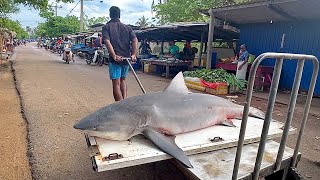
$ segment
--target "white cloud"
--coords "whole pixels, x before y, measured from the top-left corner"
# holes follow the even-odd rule
[[[109,8],[114,5],[119,7],[121,10],[121,22],[128,24],[135,24],[140,17],[144,16],[150,20],[152,19],[151,10],[151,5],[153,0],[103,0],[103,2],[97,1],[84,1],[84,12],[89,18],[94,17],[98,17],[105,16],[109,17]],[[20,6],[21,11],[17,14],[12,16],[13,19],[19,20],[24,27],[28,25],[36,28],[38,22],[43,22],[43,19],[38,15],[38,11],[34,10],[30,11],[28,7]],[[69,14],[79,17],[80,15],[80,2],[77,6],[77,0],[73,3],[58,3],[58,7],[62,6],[62,8],[58,8],[58,16],[65,16]],[[55,5],[55,0],[49,0],[49,4]],[[70,13],[71,9],[73,11]]]

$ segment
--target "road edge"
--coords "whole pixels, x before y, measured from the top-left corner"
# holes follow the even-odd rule
[[[19,100],[20,106],[20,111],[22,119],[25,121],[26,125],[26,135],[27,151],[26,150],[27,154],[26,155],[28,159],[29,167],[29,168],[31,175],[32,180],[36,180],[35,174],[33,166],[34,156],[31,150],[32,148],[31,142],[30,139],[29,126],[29,122],[25,113],[24,106],[25,108],[23,101],[16,76],[16,71],[14,67],[14,64],[16,61],[15,62],[16,52],[13,58],[9,61],[10,63],[10,68],[12,75],[15,88]]]

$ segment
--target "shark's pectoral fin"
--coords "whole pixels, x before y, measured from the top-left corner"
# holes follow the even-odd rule
[[[146,127],[142,132],[144,135],[146,137],[151,141],[161,150],[166,153],[170,155],[179,161],[185,166],[189,168],[191,168],[193,167],[190,162],[188,158],[182,150],[176,145],[174,140],[174,136],[166,136],[159,132],[153,129],[154,128]]]
[[[232,127],[236,127],[232,121],[233,120],[228,119],[226,119],[222,121],[221,124],[227,126]]]

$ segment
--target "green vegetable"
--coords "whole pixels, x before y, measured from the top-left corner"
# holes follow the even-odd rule
[[[210,83],[217,82],[224,82],[228,84],[229,86],[233,86],[237,88],[241,91],[243,91],[247,83],[245,80],[243,80],[237,79],[235,75],[231,73],[229,73],[223,69],[218,69],[210,70],[206,69],[202,69],[200,70],[190,71],[186,71],[182,74],[186,77],[197,77],[202,79],[206,81],[207,82],[212,82]]]

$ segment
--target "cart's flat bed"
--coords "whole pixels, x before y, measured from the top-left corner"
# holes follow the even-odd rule
[[[142,136],[137,136],[128,141],[113,141],[95,137],[87,137],[89,149],[94,151],[92,155],[93,166],[95,170],[99,172],[109,170],[127,167],[142,164],[159,161],[172,158],[160,150],[149,141]],[[217,125],[204,129],[192,132],[177,135],[175,141],[178,146],[183,149],[188,156],[201,153],[238,146],[237,145],[241,122],[240,120],[234,120],[234,124],[238,127],[230,127]],[[249,117],[247,127],[244,143],[247,144],[257,142],[259,141],[263,124],[263,120]],[[276,121],[271,121],[268,139],[281,136],[283,123]],[[297,129],[291,128],[290,133],[294,133]],[[215,137],[219,137],[223,139],[216,138],[217,141],[212,141]],[[116,155],[108,156],[111,154],[118,154]]]
[[[188,168],[183,168],[180,164],[176,163],[180,170],[190,179],[196,179],[207,180],[205,179],[223,180],[232,179],[232,172],[234,164],[236,151],[236,147],[231,148],[223,149],[217,151],[213,151],[205,153],[188,156],[191,163],[193,164],[194,168],[186,169]],[[239,167],[238,179],[250,179],[251,174],[253,171],[257,154],[259,143],[250,144],[244,145],[241,158],[241,163]],[[279,143],[271,140],[267,140],[266,147],[264,154],[261,166],[260,174],[262,177],[269,174],[273,173],[275,161],[278,153]],[[281,169],[284,169],[290,166],[291,159],[294,150],[290,148],[286,147],[283,154]]]

